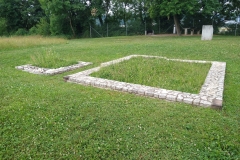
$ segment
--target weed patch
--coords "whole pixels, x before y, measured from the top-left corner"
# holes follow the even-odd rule
[[[61,67],[68,66],[75,64],[77,64],[77,62],[72,60],[72,61],[67,60],[61,57],[60,54],[57,53],[50,48],[49,49],[45,49],[43,52],[39,53],[38,53],[31,55],[32,65],[39,67],[50,68],[57,68]]]

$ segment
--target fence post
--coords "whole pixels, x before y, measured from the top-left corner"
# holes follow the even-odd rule
[[[146,26],[146,19],[145,22],[145,37],[147,35]]]
[[[107,24],[107,38],[108,36],[108,22]]]
[[[160,17],[159,19],[159,35],[160,33]]]
[[[90,38],[92,38],[91,29],[91,23],[90,26]]]
[[[236,23],[235,33],[235,37],[237,34],[237,24],[239,23]]]
[[[127,35],[127,22],[126,24],[126,37]]]

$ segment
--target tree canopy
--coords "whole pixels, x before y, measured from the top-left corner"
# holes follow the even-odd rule
[[[205,15],[212,15],[214,11],[217,12],[218,12],[218,4],[219,6],[218,0],[209,0],[205,1],[193,0],[171,0],[173,1],[165,0],[153,0],[151,3],[150,10],[151,16],[154,17],[157,15],[166,16],[169,18],[171,16],[175,17],[174,18],[174,22],[177,30],[177,34],[181,35],[179,18],[184,15],[200,15],[198,14]]]
[[[167,24],[174,21],[178,34],[181,35],[181,26],[193,25],[193,27],[201,26],[202,24],[210,23],[208,24],[218,23],[222,20],[221,18],[233,19],[235,17],[240,15],[240,5],[239,0],[153,0],[149,1],[145,0],[0,0],[0,35],[5,35],[31,33],[46,35],[68,35],[71,37],[75,37],[88,32],[90,25],[97,25],[104,26],[110,23],[127,27],[133,25],[137,33],[142,31],[137,31],[138,28],[145,26],[145,30],[151,30],[155,24],[161,22],[161,26],[168,28]],[[96,11],[96,15],[92,15],[91,12],[95,7]]]

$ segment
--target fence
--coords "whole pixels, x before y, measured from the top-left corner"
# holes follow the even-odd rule
[[[236,24],[225,25],[225,26],[219,28],[219,32],[222,34],[231,35],[240,36],[240,23],[236,23]]]
[[[149,24],[145,23],[143,24],[139,21],[131,21],[133,22],[129,22],[125,25],[121,25],[118,23],[108,23],[101,25],[95,25],[97,24],[91,25],[89,27],[89,31],[85,31],[85,37],[89,37],[93,38],[102,37],[123,36],[141,35],[150,34],[171,33],[173,32],[173,23],[171,22],[172,23],[169,22],[161,24],[160,21],[157,23],[153,23]]]
[[[119,25],[119,23],[108,23],[101,25],[95,25],[97,24],[90,25],[88,30],[84,32],[84,37],[88,37],[95,38],[103,37],[124,36],[140,35],[151,34],[166,34],[173,33],[174,24],[173,21],[166,21],[162,22],[147,24],[142,24],[141,22],[137,21],[131,21],[133,22],[129,22],[125,25]],[[240,36],[240,23],[236,23],[238,24],[234,24],[222,26],[214,26],[215,29],[214,34],[220,34],[231,35]],[[181,27],[182,33],[184,35],[184,31]],[[194,30],[195,34],[196,34],[198,30]]]

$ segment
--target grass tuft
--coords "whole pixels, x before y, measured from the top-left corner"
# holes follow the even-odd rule
[[[72,60],[72,61],[67,60],[61,57],[61,55],[57,53],[50,48],[48,48],[43,51],[44,52],[34,54],[30,56],[32,61],[32,65],[40,67],[49,68],[57,68],[71,65],[76,64],[77,64],[77,62]]]
[[[99,71],[92,74],[92,76],[108,79],[131,83],[139,84],[167,89],[174,90],[182,91],[192,93],[199,93],[200,89],[204,82],[211,65],[212,64],[190,63],[173,61],[169,61],[164,59],[154,58],[150,58],[136,57],[138,58],[133,58],[129,60],[103,68]]]

